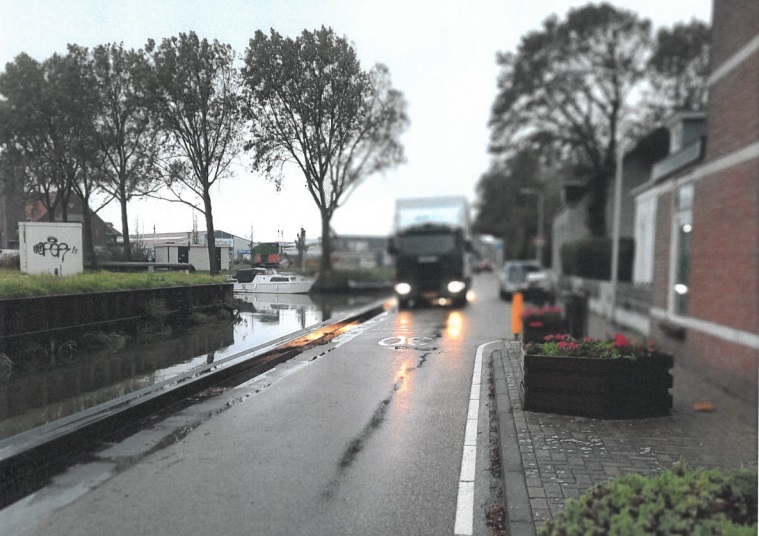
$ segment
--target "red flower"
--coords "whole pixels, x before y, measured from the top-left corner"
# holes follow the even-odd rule
[[[564,341],[562,341],[558,343],[558,347],[562,349],[566,348],[568,345],[568,343]]]
[[[614,346],[618,348],[625,347],[629,346],[630,344],[629,340],[622,334],[618,332],[615,336],[614,341]]]
[[[549,342],[554,340],[554,336],[552,335],[546,335],[544,338],[545,341],[549,341]]]
[[[578,346],[575,342],[570,342],[569,344],[569,348],[573,350],[575,350],[579,347]]]

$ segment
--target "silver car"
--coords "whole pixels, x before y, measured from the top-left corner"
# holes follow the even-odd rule
[[[512,299],[514,293],[521,292],[526,302],[541,303],[554,303],[554,287],[552,275],[536,261],[521,260],[519,261],[507,261],[498,273],[501,298],[508,301]]]

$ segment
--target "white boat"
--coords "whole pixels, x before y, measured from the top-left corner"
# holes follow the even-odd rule
[[[271,268],[256,268],[239,269],[234,276],[228,280],[234,283],[234,293],[253,293],[298,294],[308,293],[316,280],[296,274],[290,273],[280,273]]]
[[[241,293],[236,299],[251,305],[255,311],[272,312],[287,310],[316,309],[316,306],[308,294],[297,294]]]

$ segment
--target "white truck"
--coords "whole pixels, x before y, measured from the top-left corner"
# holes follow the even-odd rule
[[[467,293],[471,286],[471,264],[469,260],[472,250],[470,227],[469,204],[464,196],[426,197],[396,200],[395,231],[390,243],[389,252],[395,256],[396,264],[395,292],[400,308],[406,308],[411,303],[428,302],[445,303],[460,308],[467,304]]]

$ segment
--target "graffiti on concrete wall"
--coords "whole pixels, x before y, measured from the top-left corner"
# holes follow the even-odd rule
[[[62,259],[60,261],[65,261],[66,252],[70,251],[75,254],[78,250],[76,246],[69,246],[69,244],[65,242],[59,242],[58,238],[50,235],[45,242],[39,242],[33,246],[33,252],[38,255],[45,256],[48,254],[53,257]]]
[[[72,275],[83,271],[82,239],[82,223],[42,222],[19,222],[21,272],[32,274]]]

